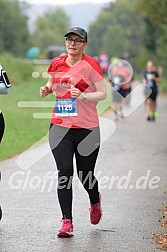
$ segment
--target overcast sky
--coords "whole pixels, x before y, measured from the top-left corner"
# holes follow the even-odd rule
[[[70,4],[83,3],[97,3],[95,4],[100,3],[98,4],[103,3],[108,3],[112,1],[113,0],[21,0],[19,1],[24,1],[31,4],[47,4],[62,5]]]

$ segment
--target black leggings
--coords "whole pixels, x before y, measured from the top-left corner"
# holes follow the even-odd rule
[[[2,112],[0,112],[0,144],[4,133],[5,125],[4,118]]]
[[[73,157],[75,153],[77,172],[78,176],[89,196],[90,202],[91,204],[95,204],[99,201],[98,182],[94,175],[94,169],[100,146],[100,134],[99,127],[94,128],[90,129],[85,129],[67,128],[51,124],[49,134],[49,142],[55,161],[57,165],[58,173],[58,189],[57,187],[59,201],[63,217],[63,218],[72,219],[72,179],[74,170],[73,161]]]

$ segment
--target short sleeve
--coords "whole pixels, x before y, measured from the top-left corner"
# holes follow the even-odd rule
[[[55,62],[55,59],[53,59],[49,66],[47,71],[49,75],[51,75],[53,78],[57,69],[57,64],[56,63],[58,62]]]
[[[103,75],[102,69],[101,68],[99,64],[95,59],[91,57],[86,55],[84,58],[84,61],[85,59],[88,63],[90,67],[90,78],[92,83],[94,83],[98,82],[104,78]]]

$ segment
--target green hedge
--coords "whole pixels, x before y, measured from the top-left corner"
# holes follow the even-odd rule
[[[0,55],[0,62],[2,66],[6,69],[8,75],[11,82],[11,83],[18,84],[19,84],[26,81],[30,79],[34,68],[34,66],[30,64],[27,64],[26,60],[24,59],[20,59],[14,58],[11,54],[5,53]]]

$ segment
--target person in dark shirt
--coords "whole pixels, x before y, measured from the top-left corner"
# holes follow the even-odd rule
[[[156,106],[156,102],[158,91],[158,86],[160,82],[159,77],[159,75],[155,68],[155,67],[152,61],[148,61],[146,65],[146,70],[145,70],[143,75],[144,79],[143,78],[144,83],[148,85],[151,90],[151,94],[149,96],[146,100],[146,106],[147,120],[150,121],[150,120],[153,121],[155,120]]]

